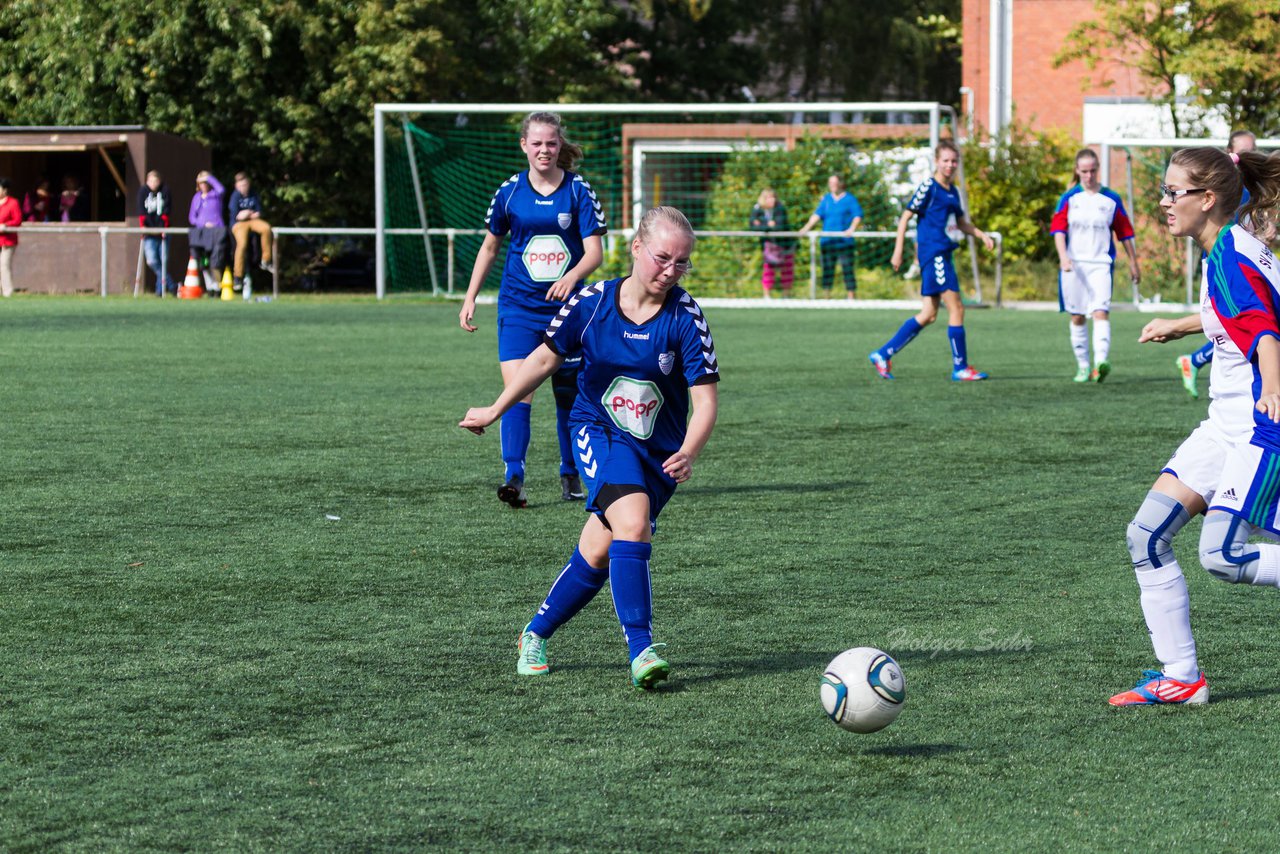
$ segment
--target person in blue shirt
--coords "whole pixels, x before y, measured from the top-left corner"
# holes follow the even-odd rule
[[[856,275],[854,267],[854,250],[855,242],[852,236],[860,226],[863,218],[863,211],[856,197],[846,191],[843,179],[837,173],[828,177],[828,191],[821,199],[815,211],[799,232],[806,233],[821,223],[823,232],[840,232],[841,236],[825,236],[820,238],[820,247],[823,290],[828,293],[832,290],[837,265],[842,266],[847,298],[852,300],[856,294]]]
[[[544,343],[525,359],[492,406],[469,409],[459,426],[479,434],[556,371],[567,358],[582,357],[571,426],[580,469],[586,484],[588,518],[572,555],[519,639],[517,673],[536,677],[549,672],[545,645],[556,629],[577,614],[608,583],[628,647],[632,684],[648,690],[669,675],[670,667],[660,654],[665,645],[653,643],[649,560],[657,518],[679,484],[687,481],[713,430],[717,414],[718,363],[709,326],[699,306],[677,283],[690,268],[695,239],[687,218],[674,207],[658,207],[644,214],[631,245],[632,269],[627,277],[598,282],[579,291],[547,326]]]
[[[1185,390],[1192,399],[1198,399],[1198,373],[1200,369],[1211,362],[1213,358],[1213,342],[1209,341],[1197,351],[1177,357],[1175,363]],[[1251,152],[1256,150],[1256,136],[1249,130],[1237,130],[1232,133],[1228,140],[1227,153],[1238,155],[1243,152]],[[1241,208],[1251,202],[1247,188],[1242,188]]]
[[[946,306],[948,313],[948,336],[952,349],[952,381],[974,381],[987,379],[988,375],[973,368],[968,363],[966,338],[963,324],[964,310],[959,291],[959,282],[952,261],[952,254],[957,247],[959,234],[969,234],[981,240],[989,251],[995,247],[992,239],[966,218],[958,190],[953,181],[959,166],[959,151],[952,142],[943,139],[935,150],[935,172],[915,192],[899,220],[891,265],[896,272],[902,265],[906,230],[912,217],[918,217],[916,243],[921,272],[922,311],[903,324],[890,340],[868,356],[881,378],[892,380],[891,359],[917,336],[921,330],[936,320],[940,301]]]
[[[547,325],[577,288],[602,263],[602,236],[608,231],[602,206],[586,179],[570,170],[582,156],[582,149],[566,140],[559,115],[537,111],[524,118],[519,141],[530,168],[510,177],[496,191],[485,218],[488,231],[477,255],[459,317],[461,328],[473,333],[476,299],[506,236],[512,236],[501,278],[497,315],[499,361],[504,382],[510,382],[528,355],[538,348]],[[524,399],[513,405],[503,418],[501,431],[505,481],[498,489],[498,498],[516,509],[527,505],[525,460],[530,440],[530,419],[533,389]],[[563,500],[580,500],[584,497],[568,431],[569,414],[574,404],[576,361],[568,361],[552,382],[557,409],[557,427],[561,456],[561,493]]]

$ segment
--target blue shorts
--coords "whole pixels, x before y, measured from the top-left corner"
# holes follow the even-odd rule
[[[500,362],[526,358],[542,344],[545,331],[555,315],[544,316],[512,313],[499,313],[497,323],[499,358]]]
[[[947,291],[959,292],[959,281],[952,262],[952,256],[949,252],[933,256],[929,259],[921,259],[921,292],[923,296],[937,295]]]
[[[571,435],[578,460],[578,470],[586,488],[586,510],[605,520],[604,512],[611,502],[624,495],[642,491],[648,496],[651,531],[656,531],[656,519],[676,490],[676,481],[661,469],[666,457],[659,459],[638,449],[634,445],[596,423],[571,424]]]

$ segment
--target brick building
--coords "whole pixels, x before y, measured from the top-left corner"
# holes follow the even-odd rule
[[[963,29],[962,82],[972,93],[974,123],[992,132],[1004,126],[1015,109],[1019,119],[1040,130],[1061,129],[1077,137],[1110,135],[1117,120],[1143,115],[1156,118],[1156,112],[1143,96],[1142,82],[1134,70],[1113,63],[1103,63],[1091,72],[1079,61],[1054,69],[1053,60],[1071,27],[1094,15],[1094,0],[962,0]],[[1111,79],[1110,86],[1098,86],[1096,80]]]

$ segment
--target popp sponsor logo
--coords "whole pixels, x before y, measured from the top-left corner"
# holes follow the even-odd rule
[[[569,249],[558,235],[542,235],[531,239],[521,257],[531,280],[541,282],[552,282],[561,278],[568,269],[570,258]]]
[[[652,435],[657,415],[664,402],[662,395],[654,383],[627,377],[617,377],[602,395],[601,402],[606,412],[619,428],[641,439],[648,439]]]

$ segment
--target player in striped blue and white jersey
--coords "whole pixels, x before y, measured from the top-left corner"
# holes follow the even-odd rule
[[[524,118],[520,141],[530,168],[511,177],[496,191],[485,218],[488,231],[477,257],[459,316],[461,328],[474,333],[475,300],[507,234],[511,237],[502,274],[497,316],[499,359],[504,383],[516,374],[523,360],[539,346],[548,323],[603,259],[602,237],[607,229],[603,208],[588,182],[570,169],[582,155],[582,150],[565,139],[559,115],[539,111]],[[501,430],[505,480],[498,490],[499,499],[515,507],[525,507],[525,459],[530,440],[531,394],[504,416]],[[562,498],[569,501],[583,498],[567,426],[576,388],[576,361],[568,361],[552,382],[557,408]]]
[[[902,266],[906,229],[913,216],[918,218],[916,230],[917,254],[921,270],[922,309],[919,313],[906,321],[888,341],[868,356],[881,378],[892,381],[891,360],[925,328],[936,320],[939,304],[945,304],[948,314],[948,336],[953,360],[951,376],[954,381],[977,381],[987,379],[987,373],[975,370],[968,362],[967,340],[963,323],[964,310],[952,257],[962,233],[979,238],[988,250],[995,248],[992,239],[966,218],[958,189],[953,182],[959,168],[959,152],[954,143],[944,139],[935,149],[936,165],[934,175],[919,186],[900,217],[891,265],[895,271]]]
[[[1199,313],[1178,319],[1156,319],[1145,326],[1139,341],[1165,342],[1203,331],[1214,346],[1208,417],[1190,434],[1167,463],[1128,528],[1127,541],[1139,585],[1141,605],[1161,670],[1148,670],[1134,688],[1111,697],[1111,705],[1203,704],[1210,691],[1200,668],[1190,625],[1187,586],[1171,544],[1175,535],[1195,514],[1206,513],[1200,541],[1200,562],[1212,575],[1228,582],[1280,587],[1280,545],[1255,545],[1247,542],[1254,532],[1280,533],[1275,514],[1280,506],[1280,274],[1274,254],[1254,233],[1271,233],[1280,200],[1280,155],[1269,158],[1255,152],[1240,154],[1238,167],[1229,154],[1209,147],[1176,151],[1166,172],[1161,203],[1171,235],[1192,238],[1206,252]],[[1254,198],[1234,226],[1243,184]]]
[[[717,415],[719,368],[711,333],[699,305],[677,283],[689,268],[695,237],[686,217],[673,207],[659,207],[646,213],[630,246],[634,264],[628,277],[595,283],[576,294],[547,327],[544,344],[532,353],[492,406],[471,409],[459,425],[478,433],[554,372],[565,359],[581,355],[582,363],[571,424],[579,468],[586,485],[588,518],[576,548],[533,619],[521,634],[517,672],[523,675],[547,674],[546,641],[608,582],[627,643],[633,684],[647,689],[668,676],[669,666],[660,654],[663,645],[653,643],[649,561],[657,518],[679,484],[691,478],[693,465],[711,435]]]

